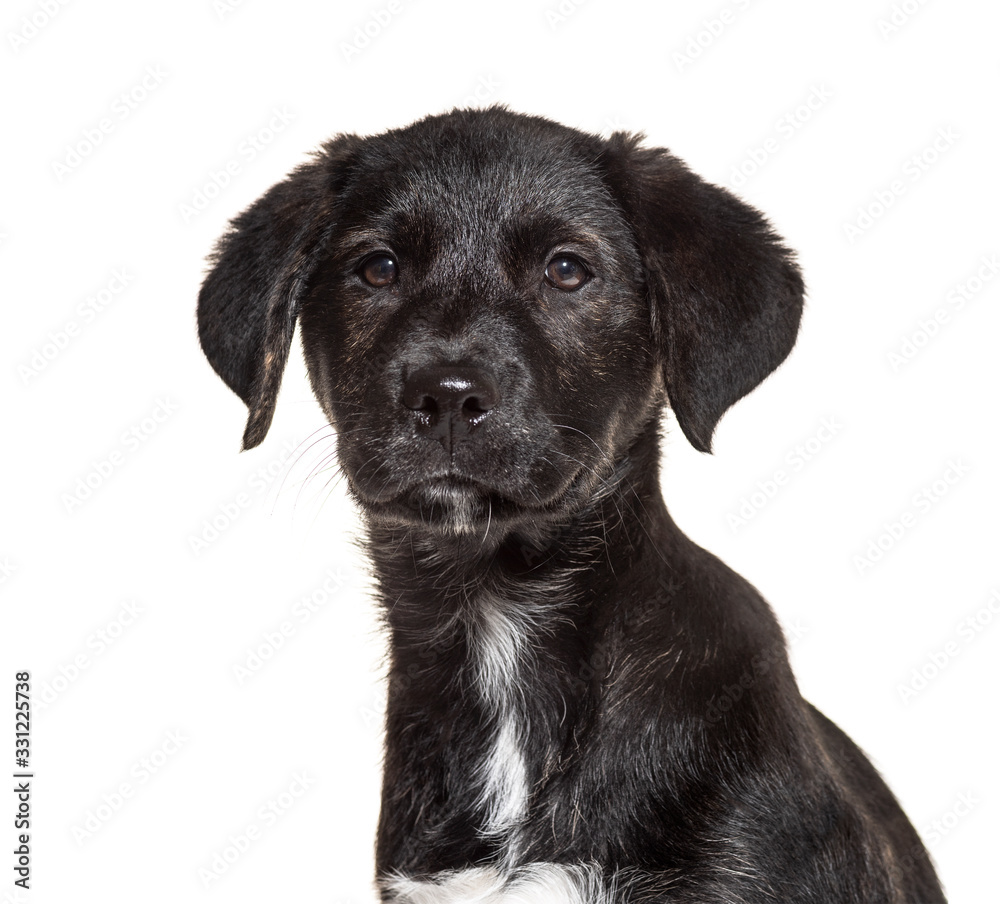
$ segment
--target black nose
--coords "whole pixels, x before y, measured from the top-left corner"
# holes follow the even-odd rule
[[[415,413],[418,429],[439,439],[450,455],[453,438],[471,433],[500,402],[500,393],[495,377],[487,369],[467,366],[436,366],[420,368],[411,373],[404,384],[401,396],[401,403]]]

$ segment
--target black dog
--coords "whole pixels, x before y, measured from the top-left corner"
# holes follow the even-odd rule
[[[363,514],[391,641],[385,773],[376,862],[383,900],[414,904],[454,902],[745,904],[788,902],[927,904],[945,901],[927,854],[893,796],[854,743],[801,698],[790,671],[779,626],[756,590],[680,532],[664,508],[658,485],[659,418],[666,402],[694,447],[707,452],[719,417],[782,362],[796,339],[804,287],[791,255],[758,212],[694,175],[672,155],[621,133],[606,139],[495,108],[437,116],[376,137],[340,136],[238,217],[219,245],[198,302],[201,343],[213,367],[250,408],[244,446],[257,446],[268,430],[297,317],[314,392],[339,437],[339,462]]]

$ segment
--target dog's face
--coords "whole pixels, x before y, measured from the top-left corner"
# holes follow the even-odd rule
[[[632,233],[606,184],[579,154],[568,153],[558,131],[527,141],[521,131],[438,133],[421,128],[372,140],[340,198],[337,227],[301,305],[303,343],[317,396],[341,438],[338,455],[351,486],[370,514],[463,530],[546,518],[586,499],[630,438],[652,415],[661,391],[639,258]]]
[[[495,110],[450,113],[372,138],[341,137],[235,221],[202,291],[199,310],[202,344],[215,368],[251,407],[245,445],[259,443],[267,429],[297,315],[314,391],[339,436],[338,455],[352,490],[372,518],[458,532],[550,521],[586,503],[609,477],[640,433],[653,428],[666,394],[691,442],[706,451],[718,417],[780,362],[794,342],[803,292],[798,272],[758,213],[698,178],[664,151],[644,150],[623,134],[605,141],[549,122]]]

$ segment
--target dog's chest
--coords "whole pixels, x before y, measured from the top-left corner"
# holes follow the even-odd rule
[[[481,831],[486,835],[496,836],[507,833],[524,818],[528,806],[529,788],[527,753],[529,724],[527,698],[534,683],[533,676],[536,654],[535,626],[523,611],[501,599],[485,595],[478,602],[475,618],[468,626],[471,675],[473,692],[488,715],[486,730],[489,734],[485,758],[477,770],[480,787],[479,803],[485,814]]]
[[[468,654],[467,691],[484,714],[480,749],[484,752],[475,769],[482,834],[507,843],[509,855],[514,853],[516,830],[544,798],[547,779],[560,769],[560,755],[581,688],[572,680],[574,665],[583,654],[577,647],[582,640],[573,623],[574,604],[563,580],[532,588],[531,593],[480,593],[465,624]]]

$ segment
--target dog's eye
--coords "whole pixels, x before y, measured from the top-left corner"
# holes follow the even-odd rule
[[[558,255],[551,260],[545,270],[545,278],[550,285],[563,291],[572,291],[578,289],[590,279],[590,273],[580,260],[568,255]]]
[[[374,287],[384,287],[392,284],[396,280],[398,273],[398,266],[393,257],[384,253],[378,253],[368,256],[362,263],[359,272],[364,281]]]

